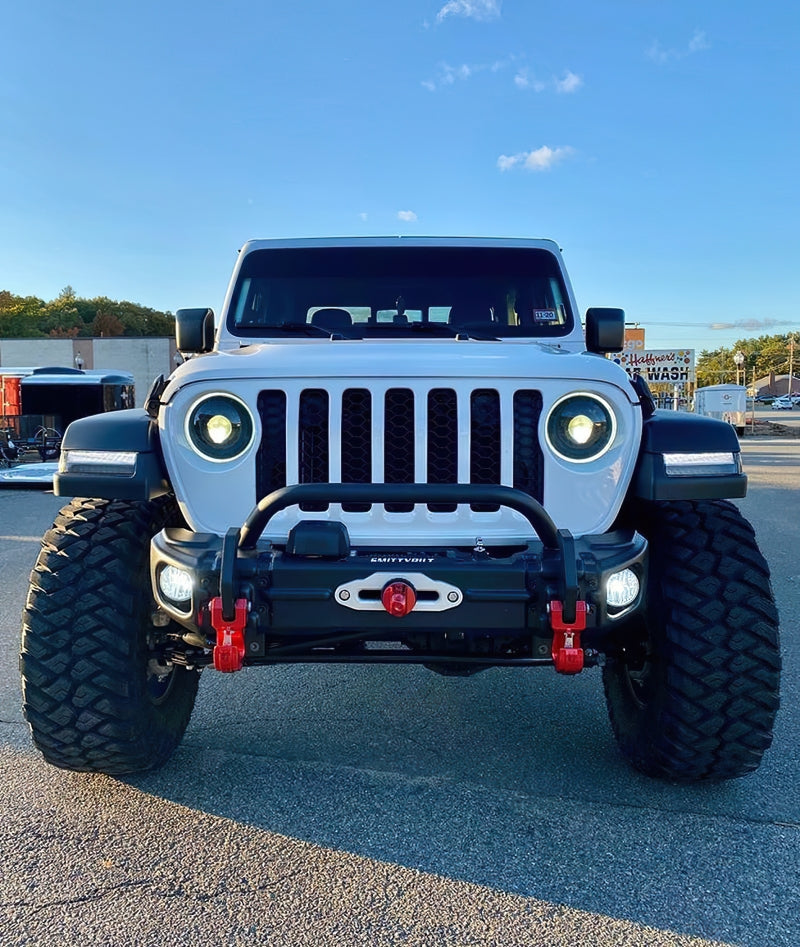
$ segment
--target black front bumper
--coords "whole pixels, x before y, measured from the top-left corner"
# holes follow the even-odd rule
[[[559,603],[565,624],[582,621],[576,610],[586,615],[582,641],[588,655],[605,650],[605,642],[641,604],[643,593],[625,609],[609,608],[605,592],[608,576],[625,568],[634,571],[643,590],[646,584],[646,540],[631,529],[577,538],[557,528],[541,505],[526,494],[508,487],[465,485],[384,485],[322,484],[287,487],[262,500],[240,529],[232,528],[225,537],[179,529],[164,529],[152,541],[151,570],[155,597],[165,612],[185,629],[185,639],[198,648],[214,649],[215,635],[208,604],[218,599],[224,618],[234,620],[236,600],[248,602],[244,664],[307,661],[415,662],[490,665],[551,663],[552,602]],[[271,516],[288,505],[317,502],[427,502],[488,503],[512,507],[526,516],[539,538],[504,549],[476,546],[399,549],[390,545],[352,548],[344,524],[302,519],[282,546],[258,542]],[[192,575],[192,599],[181,603],[167,599],[160,587],[160,574],[170,564]],[[416,590],[416,606],[401,618],[390,614],[382,602],[381,590],[399,580]]]

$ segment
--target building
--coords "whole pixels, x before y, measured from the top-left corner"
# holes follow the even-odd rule
[[[75,368],[125,371],[134,375],[135,391],[135,405],[141,408],[153,380],[160,374],[167,376],[181,360],[172,337],[116,337],[112,338],[91,338],[59,339],[46,338],[28,339],[0,339],[0,370],[27,367],[61,366]]]
[[[792,375],[792,383],[790,388],[788,374],[779,374],[772,373],[759,379],[756,379],[753,385],[755,397],[766,396],[776,397],[789,394],[800,394],[800,379],[796,376]]]

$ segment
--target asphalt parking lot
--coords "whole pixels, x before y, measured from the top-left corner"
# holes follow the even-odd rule
[[[757,774],[722,785],[681,786],[652,781],[630,770],[619,757],[609,728],[597,669],[569,679],[540,670],[492,670],[468,679],[444,679],[420,668],[282,667],[222,676],[207,671],[189,731],[174,758],[158,773],[126,780],[67,773],[46,766],[32,748],[21,714],[17,670],[19,616],[39,540],[62,501],[43,491],[0,492],[0,774],[0,942],[4,945],[321,945],[533,945],[537,944],[670,945],[721,943],[765,947],[800,944],[800,709],[797,616],[800,612],[800,439],[744,438],[743,446],[751,493],[741,503],[769,560],[782,621],[784,664],[782,705],[773,745]]]

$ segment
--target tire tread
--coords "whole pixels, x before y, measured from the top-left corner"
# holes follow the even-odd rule
[[[31,574],[29,591],[23,613],[20,665],[23,690],[23,709],[35,743],[48,762],[65,769],[121,774],[153,768],[165,762],[179,742],[188,723],[197,690],[197,673],[175,667],[171,689],[161,704],[149,700],[145,686],[146,645],[145,637],[151,603],[148,566],[150,537],[178,515],[174,500],[165,497],[147,504],[78,498],[63,509],[43,538],[41,551]]]

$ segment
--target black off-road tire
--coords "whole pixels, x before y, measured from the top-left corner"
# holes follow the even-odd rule
[[[633,766],[648,775],[677,780],[723,780],[754,772],[771,742],[774,720],[779,704],[780,657],[777,612],[772,594],[768,566],[757,546],[753,530],[734,505],[725,501],[643,503],[637,510],[637,528],[648,538],[650,549],[646,618],[630,626],[623,647],[609,655],[602,674],[611,725],[622,753]]]
[[[128,502],[78,498],[62,509],[53,526],[43,537],[42,548],[32,574],[23,618],[20,662],[24,711],[34,742],[49,763],[65,769],[120,775],[158,767],[168,759],[183,736],[196,698],[199,673],[166,663],[154,648],[157,640],[167,629],[151,624],[155,606],[150,587],[149,570],[150,538],[165,526],[180,522],[177,506],[171,497],[148,502]]]

